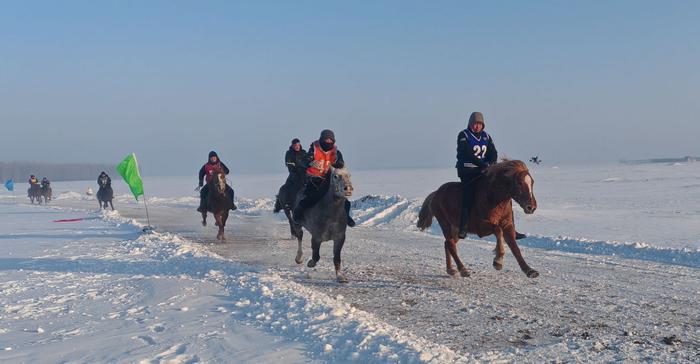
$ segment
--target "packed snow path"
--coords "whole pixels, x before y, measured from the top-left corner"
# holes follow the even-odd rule
[[[376,318],[431,342],[448,347],[465,358],[485,360],[512,359],[531,361],[556,360],[609,360],[699,361],[700,357],[700,270],[693,268],[605,256],[587,255],[522,247],[525,260],[542,275],[530,280],[520,270],[511,254],[507,251],[504,271],[496,271],[491,267],[493,244],[476,241],[459,242],[460,255],[474,274],[469,278],[450,278],[445,274],[443,242],[441,238],[429,234],[365,227],[350,229],[343,255],[343,267],[351,283],[342,286],[334,281],[331,244],[322,244],[320,264],[313,270],[295,264],[296,241],[290,239],[287,224],[270,215],[252,216],[234,214],[227,227],[227,243],[214,243],[214,227],[201,228],[196,212],[180,207],[151,208],[152,223],[160,230],[175,233],[197,242],[208,249],[231,260],[267,269],[280,277],[331,297],[339,297],[354,308],[370,313]],[[122,206],[120,215],[143,219],[143,210]],[[92,208],[88,202],[66,201],[67,206]],[[304,242],[305,262],[310,254],[310,244],[307,235]]]

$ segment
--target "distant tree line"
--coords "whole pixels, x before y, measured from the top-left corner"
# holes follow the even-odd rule
[[[34,175],[39,179],[45,177],[52,181],[63,181],[96,180],[101,171],[108,173],[113,179],[120,178],[115,170],[115,165],[111,164],[59,163],[26,162],[18,161],[13,161],[11,162],[0,162],[0,177],[2,181],[12,178],[17,182],[22,182],[28,180],[30,175]]]

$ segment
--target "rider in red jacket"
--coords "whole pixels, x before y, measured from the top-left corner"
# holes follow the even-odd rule
[[[200,205],[196,211],[202,212],[206,210],[206,197],[208,193],[208,185],[203,184],[206,179],[207,184],[212,180],[216,171],[219,170],[228,176],[229,172],[228,167],[222,162],[220,161],[216,152],[212,151],[209,154],[209,158],[207,163],[203,165],[199,172],[199,184],[196,190],[200,192]],[[226,192],[230,197],[232,204],[231,210],[236,210],[237,208],[233,202],[234,198],[234,191],[227,183]]]

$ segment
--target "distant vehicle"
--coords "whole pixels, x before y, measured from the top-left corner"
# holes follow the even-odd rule
[[[541,164],[542,160],[537,156],[536,156],[529,158],[529,161],[538,165]]]

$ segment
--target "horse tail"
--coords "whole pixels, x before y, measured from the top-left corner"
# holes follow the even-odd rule
[[[437,191],[435,191],[428,195],[425,199],[423,203],[419,213],[419,217],[417,227],[422,231],[431,226],[434,214],[430,206],[435,195]]]

